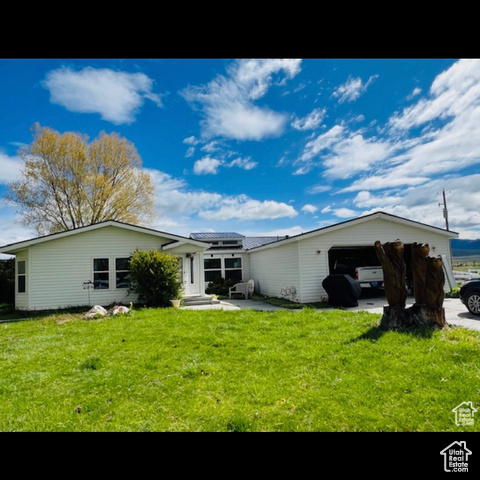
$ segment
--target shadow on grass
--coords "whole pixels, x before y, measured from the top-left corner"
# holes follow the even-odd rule
[[[371,328],[366,332],[359,336],[353,339],[348,341],[347,343],[352,343],[357,341],[362,340],[378,341],[383,335],[387,333],[392,332],[405,335],[412,336],[419,338],[431,339],[434,333],[435,332],[441,330],[439,327],[434,327],[416,326],[400,328],[390,328],[379,325]]]

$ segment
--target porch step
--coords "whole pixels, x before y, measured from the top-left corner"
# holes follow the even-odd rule
[[[212,304],[217,304],[221,302],[218,299],[214,298],[209,295],[188,295],[190,296],[185,296],[183,299],[183,306],[203,305]]]

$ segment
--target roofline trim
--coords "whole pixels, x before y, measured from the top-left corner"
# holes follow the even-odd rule
[[[168,238],[175,242],[179,242],[179,241],[192,243],[200,247],[205,247],[205,242],[201,242],[193,239],[149,228],[117,221],[115,220],[106,220],[106,221],[93,224],[75,229],[59,232],[17,242],[0,247],[0,253],[8,253],[18,251],[32,246],[50,241],[67,237],[88,231],[91,231],[110,226],[143,233],[149,234],[160,237]]]
[[[304,238],[309,238],[323,231],[332,231],[348,227],[348,225],[362,223],[376,217],[382,219],[387,219],[399,223],[409,225],[414,224],[423,229],[428,230],[435,230],[437,233],[442,234],[451,238],[456,238],[459,234],[456,232],[450,231],[437,227],[429,225],[416,221],[384,212],[380,211],[341,222],[299,234],[264,245],[248,249],[249,252],[253,250],[257,251],[261,249],[273,248],[279,245],[297,241]]]

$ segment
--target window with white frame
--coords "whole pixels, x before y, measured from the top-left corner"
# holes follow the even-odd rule
[[[221,258],[206,258],[204,262],[205,282],[212,282],[218,277],[222,277],[222,263]]]
[[[17,293],[26,293],[26,262],[25,260],[21,260],[17,262]]]
[[[130,285],[130,258],[115,258],[115,267],[116,281],[115,285],[117,289],[128,289]]]
[[[204,270],[205,274],[204,278],[206,283],[213,282],[218,277],[224,278],[225,280],[242,281],[242,257],[233,257],[225,255],[221,255],[204,259]]]
[[[224,258],[224,263],[225,279],[227,280],[242,281],[242,258],[237,257],[235,258]]]
[[[95,258],[93,261],[93,275],[94,289],[109,289],[109,258]]]

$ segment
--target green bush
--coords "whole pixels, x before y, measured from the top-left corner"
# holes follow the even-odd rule
[[[227,280],[219,275],[214,278],[214,280],[209,283],[205,291],[206,294],[215,294],[221,296],[228,296],[229,292],[229,288],[239,282],[239,280],[229,279]]]
[[[459,287],[457,288],[452,288],[451,291],[446,293],[446,298],[460,298],[460,289]]]
[[[166,307],[171,306],[170,299],[180,299],[182,295],[182,284],[179,277],[179,258],[166,253],[155,251],[135,250],[130,260],[130,272],[131,276],[130,285],[130,290],[138,295],[139,301],[144,303],[149,307]]]

